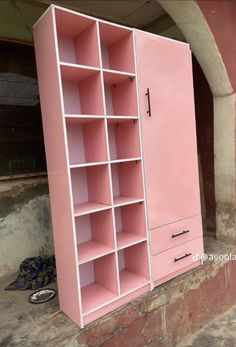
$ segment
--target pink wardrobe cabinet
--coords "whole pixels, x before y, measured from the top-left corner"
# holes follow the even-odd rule
[[[148,222],[150,239],[152,278],[155,286],[164,282],[200,264],[200,260],[196,261],[194,256],[203,254],[202,225],[199,186],[194,101],[191,54],[188,44],[183,43],[135,30],[135,36],[137,59],[137,72],[139,88],[140,109],[142,125],[142,131]]]
[[[188,45],[110,23],[52,5],[47,10],[34,26],[34,37],[47,163],[58,281],[59,300],[62,311],[81,327],[150,290],[157,285],[200,264],[193,261],[193,255],[203,252],[198,181],[197,158],[191,67],[191,55]]]

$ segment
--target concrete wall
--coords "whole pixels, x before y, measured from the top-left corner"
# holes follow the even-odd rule
[[[231,88],[224,88],[224,81],[218,76],[218,81],[222,83],[222,87],[214,91],[214,134],[215,170],[216,202],[217,235],[218,239],[236,241],[236,158],[235,154],[236,130],[236,97],[235,93],[236,83],[236,72],[235,67],[236,45],[235,37],[236,29],[236,2],[229,0],[196,0],[203,14],[214,37],[231,84]]]
[[[0,277],[18,270],[20,262],[26,258],[39,255],[44,256],[48,256],[53,254],[53,246],[50,207],[47,178],[37,178],[31,179],[27,179],[3,181],[0,186]]]

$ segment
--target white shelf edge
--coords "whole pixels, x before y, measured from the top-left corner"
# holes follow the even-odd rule
[[[105,116],[109,121],[109,119],[113,119],[116,120],[114,119],[120,120],[118,119],[125,120],[123,119],[132,120],[138,120],[139,118],[139,116],[127,116],[111,115],[107,115]]]
[[[92,115],[76,114],[65,114],[65,116],[64,116],[66,119],[71,118],[77,119],[75,118],[82,119],[87,119],[85,118],[92,119],[105,119],[105,116],[103,115]]]
[[[121,247],[117,247],[117,251],[125,249],[140,243],[148,241],[147,240],[146,236],[145,238],[143,238],[134,242],[132,242],[128,244]]]
[[[69,67],[81,69],[87,70],[91,70],[97,72],[101,71],[102,70],[98,67],[96,67],[85,65],[78,64],[66,62],[59,61],[61,62],[59,63],[60,67]]]
[[[110,162],[111,164],[122,163],[136,161],[140,161],[143,159],[140,157],[132,157],[134,158],[120,159],[114,159],[110,160]]]
[[[102,165],[106,165],[110,162],[106,161],[101,161],[103,162],[91,162],[87,163],[75,164],[71,164],[70,167],[69,165],[70,169],[80,168],[94,166]]]
[[[112,74],[123,75],[129,77],[136,77],[136,74],[135,73],[127,72],[119,70],[116,70],[103,68],[101,69],[103,72],[107,72]]]
[[[73,214],[75,218],[78,217],[83,216],[85,215],[94,213],[110,209],[112,208],[112,205],[108,205],[97,209],[89,210],[85,211],[81,213],[76,213],[74,212]]]
[[[135,161],[140,161],[143,159],[140,157],[134,157],[136,158],[119,159],[110,160],[106,161],[96,162],[92,162],[76,164],[71,164],[69,165],[70,169],[80,168],[93,166],[104,165],[120,163],[130,162]]]
[[[113,248],[108,251],[98,255],[94,257],[92,257],[87,260],[79,261],[79,266],[85,264],[89,262],[100,258],[105,256],[116,252],[116,250],[117,249]]]
[[[88,210],[81,213],[76,213],[74,212],[73,214],[75,218],[78,217],[89,214],[99,212],[101,211],[119,207],[133,204],[138,203],[142,203],[144,202],[144,198],[140,199],[138,199],[122,203],[117,204],[113,204],[105,206],[105,204],[103,207],[91,210]]]
[[[144,202],[144,198],[140,199],[130,201],[123,203],[117,204],[113,204],[112,207],[117,208],[115,207],[120,207],[128,205],[137,203],[141,202],[142,203]]]

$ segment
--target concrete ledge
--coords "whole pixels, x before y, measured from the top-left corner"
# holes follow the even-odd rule
[[[186,335],[197,330],[218,315],[224,312],[236,303],[235,289],[234,284],[236,280],[236,261],[225,260],[214,262],[210,261],[204,262],[204,265],[164,284],[127,305],[122,307],[100,319],[92,323],[82,330],[73,324],[65,315],[61,314],[51,317],[52,313],[59,310],[57,300],[41,305],[31,305],[26,301],[30,291],[18,292],[6,292],[0,289],[0,309],[4,320],[0,320],[0,346],[42,346],[53,347],[57,346],[110,347],[157,347],[161,346],[170,347],[176,346]],[[208,236],[205,241],[206,253],[215,255],[220,254],[226,255],[236,254],[236,246],[218,241]],[[0,287],[4,288],[9,280],[0,283]]]

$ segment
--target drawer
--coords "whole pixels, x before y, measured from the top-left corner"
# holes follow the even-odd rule
[[[169,224],[165,226],[154,229],[150,231],[151,243],[151,249],[152,255],[157,254],[166,250],[177,246],[181,244],[202,236],[202,221],[200,215],[188,219]]]
[[[204,251],[203,250],[203,241],[202,237],[195,239],[156,255],[152,257],[152,267],[153,279],[154,281],[159,280],[171,274],[177,273],[180,274],[185,272],[185,268],[190,266],[190,265],[195,263],[195,262],[193,257],[197,254],[201,255]]]

